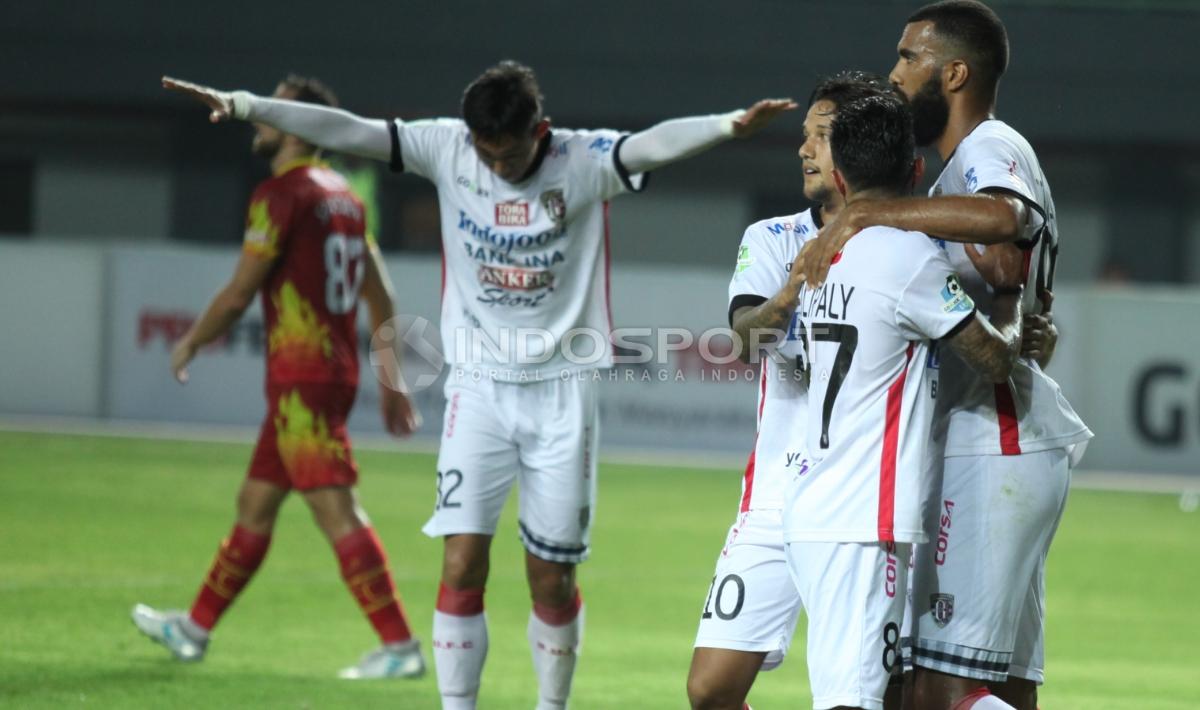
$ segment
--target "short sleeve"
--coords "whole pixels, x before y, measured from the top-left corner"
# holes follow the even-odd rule
[[[1032,176],[1025,174],[1017,147],[1010,142],[998,136],[986,136],[959,147],[962,152],[959,160],[963,181],[969,191],[973,193],[1001,191],[1011,193],[1020,198],[1030,207],[1032,212],[1027,230],[1028,234],[1036,234],[1044,223],[1045,210],[1036,197],[1031,186]]]
[[[435,181],[440,166],[448,162],[457,141],[466,140],[467,132],[461,121],[450,119],[432,119],[404,122],[397,119],[388,123],[391,137],[391,158],[388,165],[393,172],[407,172]]]
[[[731,306],[738,297],[747,296],[771,299],[784,285],[787,278],[787,265],[782,256],[778,238],[771,239],[770,226],[784,227],[784,225],[769,225],[764,229],[762,223],[757,223],[747,228],[739,245],[734,272],[729,285],[728,295]]]
[[[649,175],[644,173],[631,175],[619,160],[619,147],[629,135],[614,130],[601,129],[577,132],[567,149],[571,165],[573,183],[589,186],[594,199],[607,200],[624,192],[640,192],[645,188]]]
[[[243,252],[269,259],[277,258],[284,248],[292,219],[295,199],[291,192],[272,188],[267,185],[261,185],[252,195],[247,215],[243,243]]]
[[[896,322],[907,338],[915,340],[927,339],[934,340],[940,339],[955,331],[975,314],[975,304],[962,286],[944,249],[934,247],[934,251],[926,258],[901,292],[896,305]]]

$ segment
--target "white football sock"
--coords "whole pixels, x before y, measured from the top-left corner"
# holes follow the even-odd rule
[[[537,710],[562,710],[566,708],[579,651],[581,647],[584,623],[584,610],[582,606],[573,620],[563,625],[550,625],[531,612],[528,627],[528,635],[535,671],[538,678],[539,694]]]
[[[432,637],[438,686],[442,699],[443,710],[474,710],[482,671],[488,648],[488,636],[485,613],[469,616],[460,616],[448,614],[435,610]]]

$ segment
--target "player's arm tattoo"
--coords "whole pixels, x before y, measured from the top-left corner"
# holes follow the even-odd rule
[[[770,344],[782,342],[798,305],[800,288],[803,282],[789,278],[788,282],[771,298],[756,306],[746,306],[734,312],[731,325],[738,337],[735,343],[739,348],[738,357],[744,362],[749,363],[761,348]]]
[[[993,301],[993,314],[988,322],[977,313],[971,315],[966,325],[947,339],[948,344],[962,360],[991,382],[1003,382],[1007,380],[1021,351],[1022,324],[1019,293],[996,295]]]

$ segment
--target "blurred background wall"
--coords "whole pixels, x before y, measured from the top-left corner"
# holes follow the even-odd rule
[[[235,253],[250,190],[268,171],[249,156],[250,129],[243,124],[209,125],[204,110],[158,88],[161,74],[267,94],[288,71],[318,76],[336,89],[344,107],[364,115],[413,118],[456,114],[463,86],[501,57],[520,59],[538,70],[549,114],[558,125],[636,130],[668,117],[728,110],[767,96],[806,97],[821,76],[848,67],[888,72],[904,19],[921,3],[884,0],[703,2],[610,0],[602,4],[514,1],[502,3],[316,2],[83,3],[45,0],[6,4],[0,14],[0,290],[0,412],[109,414],[104,343],[119,331],[110,303],[115,256],[153,249]],[[1200,142],[1198,138],[1200,3],[1187,1],[993,1],[1008,27],[1013,54],[997,112],[1033,142],[1054,190],[1062,241],[1057,283],[1069,294],[1062,316],[1066,354],[1056,374],[1089,417],[1122,417],[1111,425],[1133,441],[1170,454],[1173,469],[1200,458],[1200,379],[1195,306],[1200,305]],[[720,289],[746,223],[804,209],[798,159],[802,113],[797,111],[757,137],[659,171],[645,195],[619,198],[613,208],[614,259],[618,271],[639,266],[701,274],[717,290],[710,322],[723,320]],[[380,166],[351,164],[376,191],[377,233],[396,269],[430,263],[440,244],[434,190],[418,178],[388,174]],[[75,393],[54,406],[29,383],[50,375],[51,362]],[[47,356],[46,349],[67,342],[94,350]],[[1092,393],[1119,378],[1118,403]],[[59,328],[64,307],[91,324]],[[199,288],[191,308],[197,311],[220,280]],[[1150,355],[1155,340],[1170,341],[1167,355]],[[1142,425],[1134,412],[1140,395],[1147,402]]]

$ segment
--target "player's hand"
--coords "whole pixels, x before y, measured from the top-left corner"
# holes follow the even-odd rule
[[[861,202],[856,202],[847,205],[840,210],[837,216],[823,227],[819,232],[817,238],[807,243],[801,253],[802,258],[801,270],[805,275],[808,286],[815,288],[824,283],[834,258],[844,247],[851,238],[864,228],[859,223]]]
[[[186,384],[189,379],[189,374],[187,370],[187,366],[194,357],[196,353],[196,348],[186,338],[179,341],[173,349],[171,355],[171,370],[175,378],[182,384]]]
[[[798,108],[798,104],[790,99],[765,99],[757,102],[747,109],[740,118],[733,122],[733,136],[737,138],[745,138],[757,132],[783,113]]]
[[[416,406],[408,396],[387,386],[380,387],[381,395],[381,410],[385,428],[391,435],[400,437],[410,435],[422,425],[422,418]]]
[[[209,120],[214,123],[230,119],[233,115],[233,101],[231,93],[219,91],[209,87],[166,76],[162,76],[162,86],[167,89],[181,93],[208,106],[211,110]]]
[[[1022,357],[1032,358],[1045,367],[1053,356],[1058,340],[1059,334],[1050,311],[1054,295],[1048,290],[1043,290],[1040,295],[1044,311],[1040,314],[1028,314],[1024,316],[1022,328]]]
[[[981,253],[974,244],[963,244],[964,251],[984,280],[993,287],[1011,289],[1023,287],[1025,279],[1025,269],[1024,254],[1020,248],[1010,243],[988,245]]]

